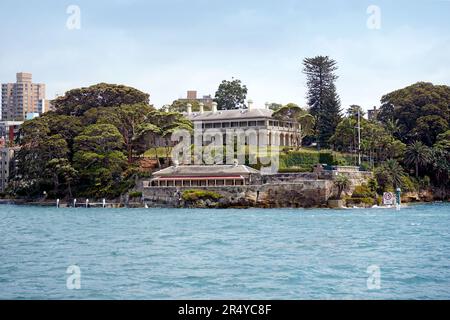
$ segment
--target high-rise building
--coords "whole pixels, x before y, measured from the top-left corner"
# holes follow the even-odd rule
[[[189,102],[190,101],[196,101],[200,103],[203,103],[207,108],[211,109],[213,101],[214,101],[211,95],[203,95],[202,99],[197,96],[197,91],[193,90],[189,90],[188,92],[187,90],[187,94],[186,98],[178,99],[181,101]]]
[[[17,121],[25,120],[28,114],[41,114],[46,111],[45,88],[45,84],[38,84],[32,83],[32,74],[28,73],[17,73],[16,78],[16,83],[12,83],[2,84],[2,120]]]

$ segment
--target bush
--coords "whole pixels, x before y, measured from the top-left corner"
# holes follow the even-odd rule
[[[419,185],[421,189],[428,189],[430,186],[430,178],[429,176],[425,176],[419,180]]]
[[[375,204],[375,200],[373,198],[367,197],[355,198],[351,197],[353,198],[347,198],[346,201],[347,206],[350,205],[358,205],[363,204],[367,206],[372,206]]]
[[[210,191],[200,190],[184,190],[182,194],[182,199],[185,201],[190,201],[205,200],[209,199],[212,200],[217,200],[223,197],[218,193]]]
[[[313,171],[313,167],[311,166],[307,166],[309,167],[295,167],[285,168],[281,168],[277,171],[280,173],[296,173],[311,172]]]
[[[280,168],[286,168],[297,167],[295,168],[304,167],[311,167],[311,168],[315,165],[319,163],[326,164],[333,164],[333,156],[331,152],[313,152],[297,151],[293,151],[286,154],[280,154]]]
[[[363,184],[359,186],[356,186],[354,191],[352,194],[352,198],[372,198],[372,200],[375,196],[375,192],[374,192],[365,184]]]
[[[138,191],[133,191],[135,192],[130,192],[129,194],[129,198],[138,198],[142,197],[142,192]]]
[[[417,183],[413,182],[413,180],[408,176],[403,176],[401,180],[402,183],[401,184],[403,190],[401,191],[406,192],[413,192],[417,190]]]
[[[377,192],[379,188],[377,180],[373,178],[370,178],[368,182],[368,186],[371,191],[375,193],[376,192]]]

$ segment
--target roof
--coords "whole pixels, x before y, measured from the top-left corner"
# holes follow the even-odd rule
[[[197,121],[220,120],[245,119],[254,118],[271,118],[274,110],[256,108],[252,108],[251,110],[246,109],[224,110],[218,110],[217,112],[207,111],[202,113],[194,112],[186,117],[192,121]]]
[[[154,180],[199,180],[210,179],[215,180],[213,179],[222,180],[243,179],[245,178],[241,175],[231,175],[229,176],[179,176],[164,176],[156,177]]]
[[[175,166],[169,167],[153,173],[153,176],[157,177],[166,176],[174,176],[178,177],[183,176],[211,176],[215,177],[232,176],[238,175],[259,174],[259,171],[244,165],[181,165],[176,167]]]

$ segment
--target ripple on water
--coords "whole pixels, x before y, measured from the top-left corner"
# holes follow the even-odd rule
[[[291,209],[204,210],[166,209],[95,209],[84,210],[0,206],[0,298],[13,299],[261,299],[372,299],[450,299],[450,232],[450,204],[434,204],[413,206],[401,210],[357,209],[343,211]],[[71,265],[79,265],[82,273],[82,291],[66,290],[67,268]],[[377,291],[367,290],[367,266],[380,266],[382,289]]]

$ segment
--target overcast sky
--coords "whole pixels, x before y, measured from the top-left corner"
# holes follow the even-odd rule
[[[47,83],[47,96],[51,98],[70,89],[105,82],[130,85],[151,94],[151,102],[158,107],[185,95],[185,90],[194,89],[201,94],[213,94],[223,79],[240,78],[249,90],[248,96],[261,106],[266,102],[305,104],[305,77],[301,71],[302,58],[318,55],[328,55],[337,61],[339,66],[337,88],[344,108],[351,104],[359,104],[366,109],[378,104],[382,95],[418,81],[428,81],[438,84],[450,84],[450,1],[444,0],[387,1],[343,0],[317,0],[313,1],[289,0],[195,0],[189,1],[173,0],[157,1],[139,0],[53,1],[0,0],[0,26],[2,33],[0,52],[0,82],[14,82],[16,71],[32,72],[34,81]],[[78,5],[81,11],[81,29],[67,29],[67,8],[71,5]],[[380,29],[374,29],[375,24],[366,24],[372,15],[366,12],[370,5],[377,5],[381,11]]]

